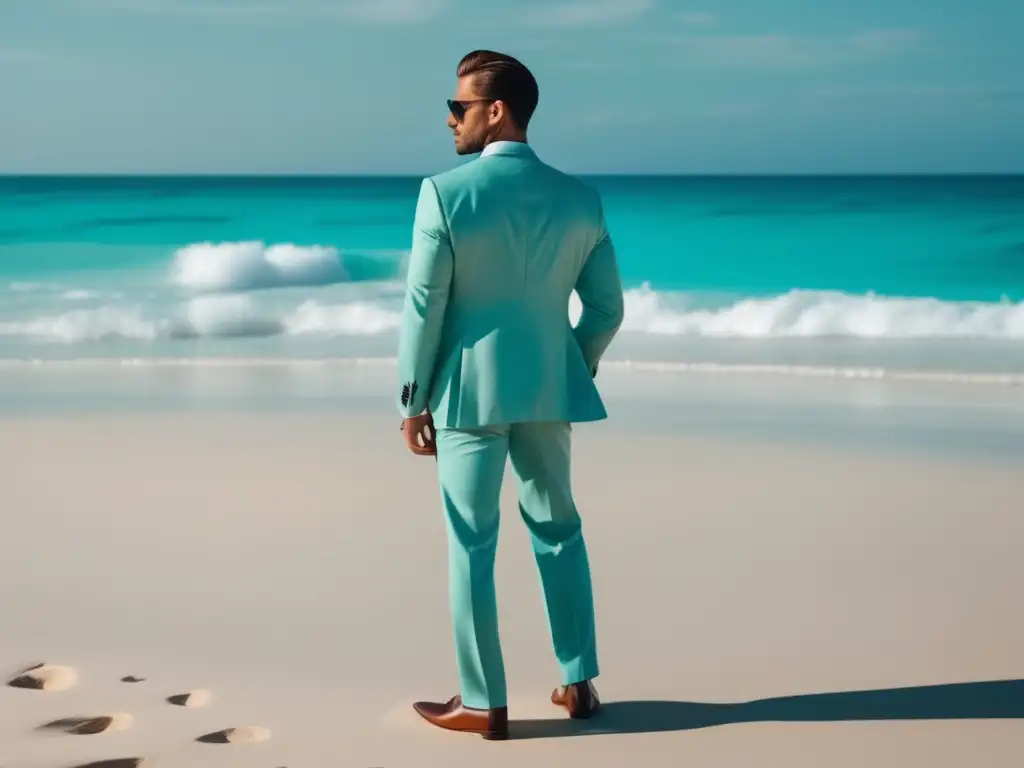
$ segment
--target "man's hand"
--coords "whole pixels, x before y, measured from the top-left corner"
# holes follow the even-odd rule
[[[402,420],[401,429],[407,448],[416,455],[425,456],[431,456],[436,455],[435,429],[430,412]]]

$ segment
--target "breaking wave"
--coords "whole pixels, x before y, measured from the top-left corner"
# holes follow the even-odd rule
[[[180,249],[174,254],[172,265],[172,280],[181,287],[196,291],[231,291],[279,287],[324,285],[344,281],[348,277],[338,253],[334,248],[318,246],[298,246],[291,244],[277,244],[268,246],[261,242],[195,243]]]
[[[658,293],[645,286],[627,292],[623,335],[644,335],[651,338],[692,337],[716,339],[809,339],[852,338],[874,340],[938,339],[1024,341],[1024,302],[951,302],[928,298],[903,298],[796,290],[770,298],[743,298],[715,306],[700,306],[700,296],[680,293]],[[145,304],[108,303],[95,307],[0,320],[0,336],[71,343],[116,338],[151,340],[159,338],[342,335],[372,335],[396,331],[400,321],[400,303],[396,298],[367,295],[343,302],[301,297],[284,306],[254,299],[251,293],[202,294],[159,312]],[[293,262],[291,279],[328,274],[322,267],[301,269]],[[570,320],[575,323],[580,313],[580,301],[574,294],[569,307]],[[217,273],[239,286],[241,271]]]
[[[98,308],[69,311],[54,315],[38,317],[26,320],[0,321],[0,337],[15,337],[30,341],[74,343],[93,342],[116,339],[154,340],[160,335],[159,325],[146,318],[140,308],[130,307],[103,306]]]
[[[906,298],[797,290],[767,298],[742,298],[718,307],[700,307],[694,295],[654,292],[646,286],[627,292],[625,318],[623,330],[656,335],[760,339],[845,337],[867,339],[983,339],[1024,340],[1024,302],[953,302],[930,298]]]
[[[160,339],[267,337],[279,335],[302,336],[370,335],[396,329],[400,318],[398,313],[367,302],[328,304],[309,299],[293,309],[277,311],[264,307],[247,295],[230,294],[196,297],[166,316],[150,316],[141,307],[107,305],[91,309],[83,309],[18,321],[0,321],[0,336],[31,341],[66,343],[98,342],[114,339],[148,341]]]

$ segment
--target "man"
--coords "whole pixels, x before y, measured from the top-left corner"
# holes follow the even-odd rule
[[[422,717],[440,727],[500,739],[508,737],[506,687],[499,639],[494,578],[501,482],[509,458],[517,481],[520,513],[531,534],[561,684],[551,696],[575,718],[587,718],[600,706],[592,680],[598,675],[593,604],[587,553],[570,484],[570,423],[601,420],[607,415],[594,383],[599,361],[623,320],[623,296],[614,249],[606,229],[600,197],[591,188],[541,162],[526,141],[526,130],[538,102],[537,81],[518,60],[496,52],[474,51],[461,60],[448,120],[458,155],[481,153],[479,159],[423,181],[419,192],[398,351],[399,401],[405,442],[414,455],[435,455],[449,543],[449,593],[460,693],[446,702],[418,702],[413,706]],[[582,302],[582,313],[575,329],[569,320],[568,303],[574,289]]]

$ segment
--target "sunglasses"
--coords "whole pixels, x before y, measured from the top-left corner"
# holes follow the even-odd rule
[[[481,102],[491,102],[495,100],[489,99],[459,100],[454,100],[448,99],[447,104],[449,110],[455,119],[460,122],[464,119],[468,106]]]

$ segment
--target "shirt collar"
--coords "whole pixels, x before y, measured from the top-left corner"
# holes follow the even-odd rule
[[[480,155],[482,157],[494,155],[498,155],[522,157],[535,157],[535,153],[529,145],[524,142],[509,141],[504,140],[491,142],[483,149]]]

